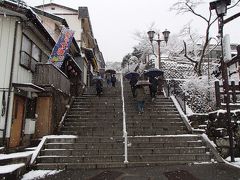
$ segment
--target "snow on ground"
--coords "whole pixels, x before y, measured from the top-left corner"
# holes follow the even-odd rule
[[[33,170],[29,172],[24,175],[21,180],[32,180],[40,178],[44,178],[46,176],[53,175],[58,173],[62,171],[58,170],[60,171],[56,170],[37,170],[33,171]]]
[[[33,151],[28,151],[26,152],[22,152],[7,154],[0,154],[0,161],[6,159],[18,158],[30,156],[32,153],[33,155]],[[26,165],[23,163],[19,163],[17,164],[12,164],[8,165],[0,166],[0,174],[2,174],[12,172],[19,168],[21,168],[21,167]]]
[[[7,154],[0,154],[0,160],[14,158],[26,157],[34,153],[32,152],[34,151],[25,151],[27,152],[22,152]]]
[[[229,163],[234,165],[240,167],[240,157],[233,158],[235,159],[235,162],[231,162],[231,157],[227,157],[229,158],[226,158],[226,161],[230,162]]]
[[[15,171],[15,170],[24,166],[26,165],[24,163],[20,163],[18,164],[14,164],[8,165],[0,166],[0,174],[3,174]]]
[[[37,170],[33,171],[33,170],[25,174],[21,180],[32,180],[40,178],[43,178],[47,176],[56,174],[62,171],[52,170]],[[233,163],[232,164],[236,166],[236,165],[240,167],[240,158],[235,158],[235,162]],[[230,161],[230,157],[225,160]],[[201,164],[199,163],[194,163],[197,164]]]

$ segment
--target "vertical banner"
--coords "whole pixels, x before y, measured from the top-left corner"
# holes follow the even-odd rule
[[[57,67],[60,68],[68,51],[71,44],[74,33],[73,31],[64,27],[63,28],[60,35],[58,40],[54,47],[50,56],[49,59],[48,63],[52,63],[53,64]]]

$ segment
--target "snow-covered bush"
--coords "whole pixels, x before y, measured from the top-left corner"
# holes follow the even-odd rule
[[[185,92],[186,96],[186,100],[189,107],[196,113],[202,113],[211,111],[215,109],[215,96],[214,81],[217,79],[211,78],[206,77],[208,76],[195,77],[197,76],[193,76],[188,79],[185,80],[181,85],[182,90]]]

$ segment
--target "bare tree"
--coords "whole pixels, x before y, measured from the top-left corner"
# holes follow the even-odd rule
[[[184,42],[184,52],[185,50],[184,56],[190,61],[194,63],[194,70],[195,70],[197,75],[200,76],[202,75],[202,66],[206,52],[207,47],[209,43],[210,38],[209,36],[209,32],[211,27],[217,19],[217,17],[212,15],[212,12],[209,8],[209,12],[207,17],[204,16],[198,12],[197,12],[196,8],[200,5],[204,3],[203,1],[199,0],[179,0],[177,3],[173,4],[173,6],[169,9],[176,11],[178,15],[179,14],[191,13],[202,20],[206,25],[205,33],[204,38],[202,45],[202,48],[198,57],[198,59],[194,58],[194,56],[190,57],[188,54],[187,45],[185,41]],[[238,1],[230,8],[232,8],[235,6],[240,2]]]

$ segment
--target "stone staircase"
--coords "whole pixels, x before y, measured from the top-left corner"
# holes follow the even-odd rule
[[[123,124],[122,101],[120,84],[118,81],[116,88],[104,86],[104,92],[101,97],[97,97],[94,87],[88,89],[83,96],[75,98],[61,130],[60,135],[66,135],[60,138],[49,138],[47,139],[36,160],[35,169],[64,169],[95,168],[124,167],[154,165],[163,164],[203,162],[211,162],[213,155],[205,145],[200,135],[194,135],[189,133],[171,99],[162,96],[158,96],[155,102],[151,102],[149,97],[146,101],[144,114],[138,115],[136,108],[136,103],[132,97],[128,82],[124,82],[124,93],[128,140],[128,163],[124,163],[125,158],[124,153]],[[76,135],[76,137],[68,137],[67,135]]]
[[[124,162],[124,152],[122,120],[122,103],[120,82],[118,82],[115,87],[117,88],[104,86],[102,97],[96,97],[96,92],[94,87],[90,87],[83,96],[75,98],[61,130],[60,134],[65,135],[76,135],[76,138],[56,138],[48,139],[40,153],[37,159],[35,168],[40,169],[63,169],[86,168],[124,167],[123,160]]]
[[[211,162],[214,157],[206,146],[201,136],[190,134],[172,100],[162,95],[157,96],[156,100],[152,103],[149,92],[146,96],[144,113],[142,115],[138,115],[136,104],[136,102],[133,98],[130,92],[130,87],[126,81],[124,84],[124,92],[126,112],[128,139],[128,160],[133,166],[140,165],[174,164],[181,164],[197,162]],[[146,87],[146,91],[148,91],[148,87]]]

